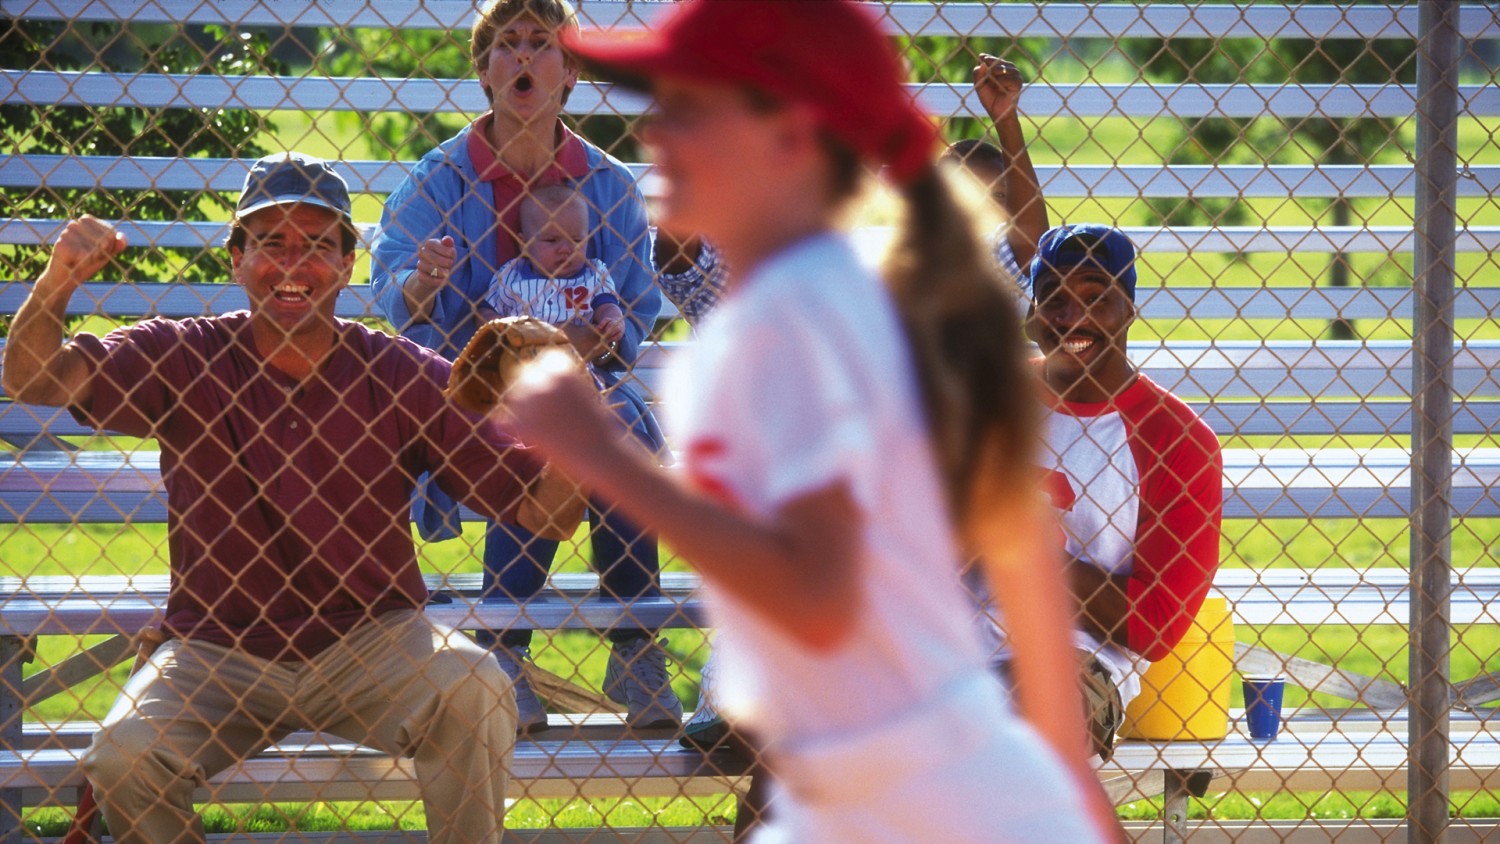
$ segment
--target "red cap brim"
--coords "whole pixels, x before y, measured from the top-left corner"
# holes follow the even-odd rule
[[[645,92],[652,90],[655,79],[665,76],[702,79],[713,79],[712,69],[695,51],[682,49],[671,40],[671,31],[656,26],[643,30],[595,30],[584,32],[565,30],[562,35],[562,45],[591,77]]]

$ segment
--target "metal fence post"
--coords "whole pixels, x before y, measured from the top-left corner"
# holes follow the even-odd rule
[[[1449,797],[1450,615],[1452,510],[1451,506],[1454,296],[1457,85],[1459,4],[1438,0],[1423,0],[1419,7],[1418,71],[1413,342],[1412,486],[1410,695],[1408,794],[1409,843],[1447,841]]]
[[[22,749],[24,709],[22,690],[23,684],[23,665],[31,660],[32,649],[24,638],[16,636],[2,636],[0,640],[0,747],[9,752],[18,752]],[[0,844],[19,844],[23,836],[21,820],[23,809],[23,796],[19,788],[0,789]]]

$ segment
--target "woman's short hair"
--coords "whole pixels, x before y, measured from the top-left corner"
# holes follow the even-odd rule
[[[530,17],[549,29],[559,32],[568,27],[576,31],[580,28],[575,8],[566,0],[487,0],[478,13],[471,31],[471,57],[476,69],[482,72],[487,68],[489,49],[497,33],[514,20]]]

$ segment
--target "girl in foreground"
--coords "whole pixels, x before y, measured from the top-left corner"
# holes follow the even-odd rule
[[[1069,609],[1044,503],[1031,481],[1036,403],[1031,397],[1012,305],[982,245],[933,164],[936,131],[905,94],[897,61],[874,20],[852,2],[687,1],[643,39],[574,38],[568,47],[599,74],[650,90],[658,104],[646,137],[666,184],[664,223],[711,237],[737,271],[726,298],[674,369],[669,411],[686,470],[671,477],[621,439],[581,377],[538,366],[509,397],[516,432],[580,481],[654,529],[702,571],[722,637],[721,697],[731,719],[753,733],[779,789],[757,842],[1091,842],[1103,839],[1114,818],[1089,767],[1068,627]],[[865,165],[880,165],[906,199],[908,221],[884,280],[863,265],[836,223],[861,183]],[[1021,723],[987,669],[957,575],[961,558],[982,551],[1018,647]]]

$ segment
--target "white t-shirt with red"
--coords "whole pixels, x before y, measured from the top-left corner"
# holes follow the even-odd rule
[[[1118,398],[1099,404],[1068,402],[1048,397],[1042,465],[1051,474],[1047,486],[1059,511],[1066,539],[1066,554],[1114,574],[1129,574],[1127,593],[1133,609],[1127,620],[1127,647],[1102,643],[1083,631],[1077,633],[1077,646],[1097,653],[1111,673],[1126,703],[1140,691],[1140,677],[1149,663],[1161,658],[1183,637],[1201,605],[1218,566],[1222,501],[1222,459],[1218,437],[1179,399],[1141,374]]]

